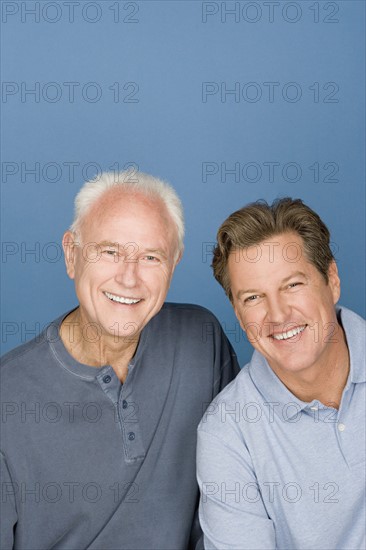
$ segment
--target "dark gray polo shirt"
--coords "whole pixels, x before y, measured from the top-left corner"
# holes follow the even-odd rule
[[[1,372],[2,399],[1,452],[2,471],[1,490],[1,549],[61,550],[106,549],[173,550],[194,548],[201,534],[196,519],[198,492],[195,476],[196,429],[205,409],[212,399],[238,372],[236,358],[217,320],[209,311],[194,305],[166,304],[143,330],[136,353],[130,364],[127,379],[122,386],[111,366],[97,368],[78,363],[67,352],[59,336],[60,317],[36,339],[10,352],[4,357]]]

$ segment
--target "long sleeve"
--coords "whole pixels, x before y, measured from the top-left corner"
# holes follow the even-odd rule
[[[0,546],[1,550],[12,550],[14,541],[13,534],[17,519],[15,496],[16,487],[12,481],[7,463],[3,453],[0,452],[0,467],[1,489],[1,499],[0,522]]]
[[[268,517],[261,495],[259,491],[248,450],[235,432],[224,441],[200,427],[198,434],[197,462],[198,466],[198,481],[201,493],[200,508],[200,520],[204,535],[204,547],[208,550],[272,550],[276,548],[274,524]]]
[[[215,375],[213,391],[213,398],[233,380],[240,371],[236,355],[234,350],[219,324],[218,325],[219,334],[215,342]]]
[[[214,369],[215,373],[212,397],[214,397],[228,384],[236,377],[240,370],[235,352],[229,341],[218,322],[215,327],[216,331],[215,344],[215,360]],[[199,523],[198,502],[197,503],[197,509],[194,517],[189,548],[193,550],[203,550],[204,546],[203,541],[203,534]]]

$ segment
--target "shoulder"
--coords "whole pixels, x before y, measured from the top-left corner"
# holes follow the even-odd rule
[[[363,318],[353,311],[343,306],[339,306],[337,309],[337,313],[346,332],[352,330],[360,331],[360,334],[365,335],[365,330],[366,322]]]
[[[40,346],[44,345],[44,339],[41,334],[28,342],[19,346],[3,355],[1,358],[1,368],[3,373],[5,369],[9,366],[25,363],[29,362],[32,356],[40,352]]]
[[[216,389],[216,382],[218,387],[213,393],[212,397],[237,374],[237,362],[235,353],[232,347],[214,314],[205,308],[192,304],[165,303],[157,315],[151,319],[146,328],[143,341],[146,345],[143,349],[151,355],[170,357],[172,361],[185,365],[185,370],[192,370],[197,373],[206,370],[214,374],[213,384]],[[154,346],[148,346],[150,342],[154,342]]]
[[[206,308],[199,305],[193,304],[181,303],[165,302],[161,310],[158,315],[164,316],[168,316],[173,318],[186,319],[197,319],[202,320],[202,319],[214,322],[218,324],[220,323],[215,316],[211,311]]]
[[[363,361],[366,351],[366,321],[356,313],[344,307],[337,307],[337,314],[338,320],[343,328],[345,333],[348,347],[355,359]]]
[[[19,346],[3,355],[0,360],[2,384],[9,378],[15,382],[19,379],[22,379],[32,366],[39,368],[44,364],[43,360],[51,351],[49,343],[59,337],[58,330],[61,320],[65,317],[63,316],[48,324],[41,333],[31,340]],[[9,372],[9,377],[6,376]]]
[[[366,366],[365,362],[366,348],[366,321],[356,313],[344,307],[337,307],[337,312],[338,320],[343,328],[345,334],[350,357],[351,379],[356,382],[364,382],[366,379]]]
[[[37,383],[34,378],[34,370],[42,369],[49,349],[48,343],[43,339],[41,340],[36,337],[32,340],[12,350],[1,358],[1,392],[4,402],[15,400],[21,395],[29,394]]]
[[[150,325],[153,330],[168,330],[172,333],[176,332],[180,334],[185,333],[196,334],[202,337],[217,333],[222,333],[221,325],[213,313],[207,309],[198,305],[181,303],[172,303],[166,302],[157,315],[151,320]]]
[[[250,363],[243,367],[235,379],[230,382],[214,399],[209,406],[204,414],[198,429],[203,432],[209,432],[215,435],[227,434],[230,429],[230,425],[237,425],[243,403],[249,403],[258,399],[258,391],[253,382],[250,373]]]

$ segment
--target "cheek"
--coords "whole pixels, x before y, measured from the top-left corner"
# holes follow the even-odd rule
[[[97,287],[112,277],[109,272],[108,267],[105,269],[101,269],[101,266],[88,262],[81,266],[75,270],[75,284],[78,288],[80,292],[88,292],[92,287]]]
[[[236,316],[238,320],[240,325],[244,332],[247,332],[246,328],[245,328],[249,321],[248,317],[243,310],[243,308],[239,305],[234,305],[234,311]]]
[[[294,306],[298,308],[311,314],[316,314],[325,304],[328,308],[330,303],[332,305],[332,298],[329,292],[327,292],[326,290],[318,292],[313,292],[298,296],[298,300],[295,301]]]
[[[161,293],[165,292],[169,286],[172,276],[172,271],[167,269],[162,269],[154,271],[152,270],[149,272],[145,272],[141,278],[147,286],[157,293]]]

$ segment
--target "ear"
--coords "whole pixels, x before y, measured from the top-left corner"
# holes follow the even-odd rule
[[[185,248],[182,248],[176,260],[175,259],[174,270],[175,268],[181,260],[183,255],[184,249]]]
[[[333,302],[335,305],[338,301],[340,297],[341,291],[340,282],[340,278],[339,278],[337,266],[334,260],[333,260],[330,265],[328,271],[328,284],[330,287],[333,297]]]
[[[175,260],[174,260],[170,274],[169,279],[169,289],[170,287],[174,273],[175,270],[179,262],[181,261],[183,253],[183,249],[182,249]]]
[[[69,230],[64,233],[62,241],[62,245],[64,253],[65,259],[66,270],[68,275],[71,279],[74,279],[75,273],[75,248],[77,245],[75,234]]]

